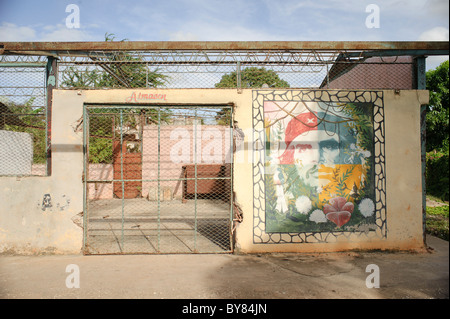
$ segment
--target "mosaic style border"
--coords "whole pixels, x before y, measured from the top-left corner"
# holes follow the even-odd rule
[[[374,238],[383,239],[387,238],[386,206],[385,142],[383,91],[327,90],[254,90],[252,94],[253,138],[253,237],[253,243],[258,244],[310,243],[331,243],[346,237],[350,242],[360,238],[369,239]],[[264,127],[264,101],[305,102],[362,103],[373,103],[374,154],[375,215],[376,230],[356,231],[301,232],[297,233],[266,232],[265,223],[265,200],[264,149],[265,142]]]

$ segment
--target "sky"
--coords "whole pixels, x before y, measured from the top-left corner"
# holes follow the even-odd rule
[[[114,34],[116,40],[126,39],[130,41],[449,41],[449,0],[385,0],[381,1],[371,0],[186,0],[39,0],[0,0],[0,41],[104,41],[106,32]],[[67,25],[66,20],[73,23],[73,11],[65,9],[71,4],[76,5],[79,10],[79,26]],[[379,23],[370,28],[366,22],[371,21],[373,25],[376,12],[367,8],[372,4],[379,9]],[[449,57],[430,58],[426,59],[428,68]]]

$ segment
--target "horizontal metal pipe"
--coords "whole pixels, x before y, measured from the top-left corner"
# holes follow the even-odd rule
[[[47,64],[47,62],[0,62],[0,67],[19,68],[17,67],[24,68],[45,68]]]
[[[59,51],[93,51],[97,50],[104,51],[121,50],[125,51],[142,50],[231,50],[239,51],[256,50],[369,50],[449,50],[449,41],[336,41],[201,41],[124,41],[110,42],[105,41],[101,42],[0,42],[0,51],[7,53],[11,51],[47,51],[52,54]]]
[[[238,61],[194,61],[196,62],[188,61],[145,61],[147,60],[139,61],[129,61],[123,60],[121,61],[108,61],[96,62],[88,61],[66,62],[62,62],[58,64],[63,65],[108,65],[112,64],[127,65],[133,64],[142,65],[202,65],[235,65]],[[249,61],[245,62],[241,61],[241,65],[254,65],[258,64],[267,65],[313,65],[336,64],[363,64],[367,65],[378,64],[410,64],[413,62],[372,62],[350,61],[279,61]]]
[[[178,181],[199,180],[229,180],[232,178],[230,177],[216,177],[212,178],[193,178],[163,179],[135,179],[105,180],[88,180],[85,182],[90,183],[111,183],[116,182],[118,183],[123,181],[124,182],[155,182],[162,181],[160,182],[167,181]]]

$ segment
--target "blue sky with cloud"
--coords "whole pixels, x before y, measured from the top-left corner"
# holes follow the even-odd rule
[[[119,1],[95,0],[0,0],[0,41],[103,41],[106,33],[114,33],[117,40],[126,39],[133,41],[312,41],[409,41],[422,40],[427,41],[438,40],[449,41],[449,0],[385,0],[381,1],[369,0],[325,0],[321,1],[305,0],[155,0],[148,1],[138,0]],[[380,9],[380,28],[366,28],[365,22],[368,15],[365,8],[370,4],[376,4]],[[80,28],[70,29],[66,27],[66,17],[70,14],[65,11],[68,4],[76,4],[80,10]]]

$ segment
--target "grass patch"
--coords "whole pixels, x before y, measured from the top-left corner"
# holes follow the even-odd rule
[[[433,207],[427,207],[426,212],[426,231],[427,233],[445,240],[449,241],[449,205]]]
[[[448,205],[448,201],[444,201],[440,198],[436,196],[430,195],[432,194],[427,194],[426,197],[428,199],[439,203],[446,204]]]

